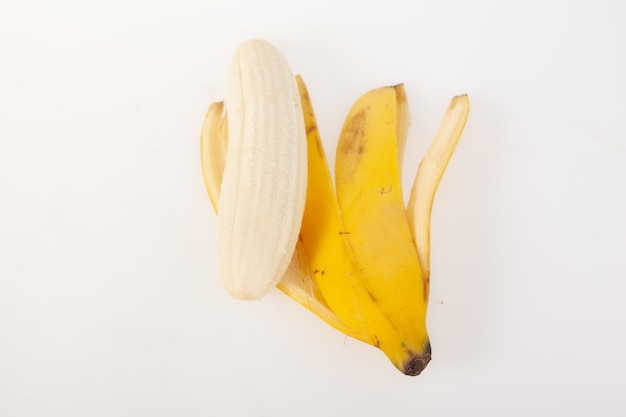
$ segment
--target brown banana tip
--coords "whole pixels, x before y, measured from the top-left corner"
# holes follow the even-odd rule
[[[430,343],[427,343],[423,353],[419,354],[414,354],[404,363],[402,371],[405,375],[412,376],[416,376],[420,374],[427,366],[431,359],[431,350]]]

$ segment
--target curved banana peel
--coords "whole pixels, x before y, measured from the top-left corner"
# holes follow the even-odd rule
[[[407,118],[408,108],[403,85],[374,89],[360,97],[349,111],[338,141],[335,170],[335,180],[338,199],[347,233],[346,238],[349,242],[360,270],[364,276],[364,284],[375,299],[378,309],[385,312],[385,321],[396,331],[387,333],[370,325],[370,330],[379,342],[379,346],[399,369],[408,374],[419,373],[431,359],[430,344],[426,328],[427,299],[417,254],[407,217],[403,197],[400,167],[402,151],[401,147],[406,139],[408,124]]]
[[[454,97],[449,105],[443,121],[435,137],[421,162],[412,187],[407,208],[408,221],[410,223],[422,270],[423,279],[428,282],[430,278],[430,222],[433,203],[436,191],[463,131],[468,118],[470,106],[468,95],[460,95]]]
[[[225,165],[228,145],[228,131],[227,116],[225,111],[223,102],[216,102],[211,104],[208,110],[202,127],[200,152],[201,156],[202,170],[205,186],[214,210],[217,213],[219,198]]]
[[[335,193],[308,92],[301,77],[295,76],[306,131],[308,170],[305,206],[298,240],[285,272],[277,287],[340,332],[381,349],[400,371],[408,375],[418,375],[430,361],[431,354],[426,325],[426,316],[430,267],[430,219],[435,192],[465,125],[469,109],[468,96],[454,97],[440,129],[419,166],[406,210],[402,196],[400,172],[409,123],[409,112],[405,93],[402,85],[372,90],[360,98],[352,108],[344,125],[337,150]],[[221,102],[210,105],[201,132],[201,156],[203,177],[213,208],[218,211],[223,177],[228,158],[229,137],[227,112]]]

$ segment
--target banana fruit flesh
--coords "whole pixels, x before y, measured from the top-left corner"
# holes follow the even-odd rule
[[[245,299],[259,299],[278,283],[286,271],[297,241],[306,198],[307,162],[306,135],[297,85],[290,68],[281,52],[267,41],[247,41],[239,47],[229,69],[226,90],[227,125],[229,140],[218,205],[218,270],[225,287],[233,297]]]
[[[361,97],[350,110],[341,133],[337,149],[334,187],[308,92],[301,78],[293,76],[282,54],[265,40],[251,40],[239,47],[231,66],[226,103],[213,103],[207,113],[201,133],[201,156],[204,181],[213,206],[218,213],[218,272],[227,290],[235,298],[260,298],[275,286],[335,328],[349,336],[380,348],[400,371],[408,375],[419,375],[431,359],[431,348],[426,326],[430,269],[430,219],[435,192],[465,125],[469,109],[467,95],[453,98],[440,129],[420,165],[406,209],[403,199],[400,171],[409,122],[409,113],[404,87],[400,85],[372,90]]]

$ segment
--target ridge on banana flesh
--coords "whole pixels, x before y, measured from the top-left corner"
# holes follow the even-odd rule
[[[338,145],[335,171],[337,193],[334,189],[308,92],[301,78],[295,77],[307,142],[306,202],[294,252],[285,256],[287,266],[277,287],[340,332],[381,349],[398,369],[408,375],[418,375],[429,362],[431,353],[425,322],[428,296],[430,240],[429,227],[434,194],[464,127],[469,109],[467,95],[453,98],[441,127],[420,166],[405,210],[402,196],[400,170],[409,121],[409,113],[404,90],[401,85],[373,90],[361,97],[349,112]],[[214,209],[222,214],[221,196],[224,192],[223,176],[230,163],[229,136],[234,130],[228,128],[231,108],[224,110],[222,103],[213,103],[207,113],[201,135],[201,156],[204,181]],[[247,278],[252,282],[255,277],[242,277],[242,286]],[[283,204],[294,204],[289,198]]]
[[[306,196],[307,172],[306,168],[307,154],[306,136],[299,93],[295,79],[283,54],[269,42],[261,40],[249,40],[240,45],[229,67],[226,90],[227,126],[229,140],[218,205],[218,273],[225,287],[234,298],[259,299],[278,283],[287,269],[297,242]]]

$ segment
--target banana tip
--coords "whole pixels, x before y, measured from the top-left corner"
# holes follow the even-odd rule
[[[431,350],[429,343],[423,353],[410,355],[412,356],[404,362],[402,371],[405,375],[412,376],[416,376],[420,374],[427,366],[431,359]]]

